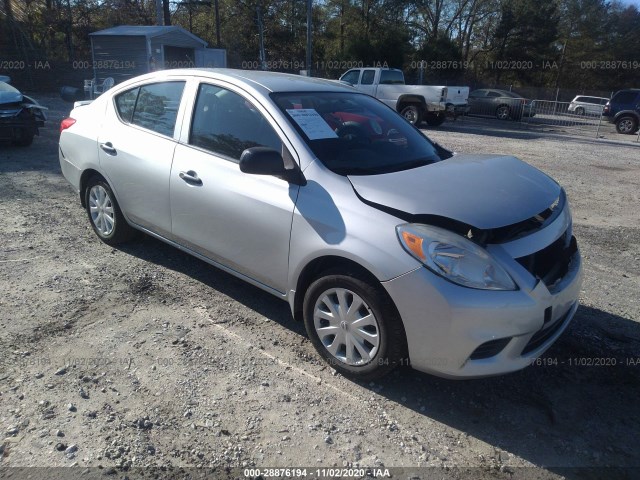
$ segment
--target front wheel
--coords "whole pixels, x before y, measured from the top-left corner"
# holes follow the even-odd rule
[[[121,211],[113,193],[109,185],[101,177],[92,177],[88,183],[85,192],[85,202],[86,208],[91,225],[94,231],[102,241],[110,245],[115,245],[126,241],[132,238],[134,231],[126,221]]]
[[[356,276],[337,274],[323,277],[315,281],[306,292],[303,307],[305,326],[309,337],[316,350],[332,368],[345,375],[360,380],[369,380],[378,378],[388,373],[402,362],[402,358],[406,351],[406,337],[398,314],[386,293],[378,286],[373,286],[368,282]]]
[[[510,115],[510,110],[509,106],[505,105],[500,105],[496,110],[496,117],[501,120],[505,120],[509,119]]]
[[[623,134],[634,134],[638,127],[638,121],[633,117],[628,115],[624,115],[619,118],[616,122],[616,129],[618,133]]]
[[[580,116],[584,116],[585,114],[586,113],[584,108],[582,107],[577,107],[575,110],[575,114]]]
[[[30,146],[33,142],[34,136],[34,132],[27,128],[23,128],[19,130],[19,134],[13,140],[13,144],[17,146],[24,147]]]
[[[415,105],[408,105],[403,108],[400,113],[407,121],[413,125],[418,126],[421,121],[421,116],[420,109]]]

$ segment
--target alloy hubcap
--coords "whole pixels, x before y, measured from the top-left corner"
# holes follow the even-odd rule
[[[101,235],[106,236],[110,235],[113,231],[115,226],[115,218],[113,205],[109,195],[102,185],[97,185],[92,187],[89,193],[89,208],[92,222],[96,229]]]
[[[622,120],[619,124],[619,128],[621,131],[626,133],[631,131],[633,122],[630,120]]]
[[[413,110],[409,110],[405,112],[404,117],[411,123],[415,123],[416,117],[415,113]]]
[[[314,324],[315,330],[320,340],[329,353],[335,358],[349,365],[363,365],[368,363],[377,355],[380,340],[378,323],[373,313],[363,299],[349,289],[336,288],[325,291],[319,298],[314,308]]]

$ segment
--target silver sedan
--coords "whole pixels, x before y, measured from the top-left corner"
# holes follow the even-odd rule
[[[430,140],[383,103],[337,83],[291,75],[262,72],[190,69],[156,72],[121,83],[88,105],[77,105],[61,125],[59,156],[63,174],[78,192],[94,232],[109,245],[131,240],[133,231],[143,231],[288,301],[294,318],[302,320],[315,349],[335,370],[355,378],[371,380],[402,364],[440,376],[463,378],[501,374],[525,367],[546,350],[564,331],[577,310],[582,270],[566,194],[550,177],[512,156],[455,154]]]

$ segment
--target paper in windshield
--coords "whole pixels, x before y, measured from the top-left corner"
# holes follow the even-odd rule
[[[287,109],[286,111],[299,126],[310,140],[337,138],[337,135],[315,109]]]

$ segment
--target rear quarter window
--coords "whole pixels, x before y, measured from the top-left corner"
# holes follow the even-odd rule
[[[131,123],[136,102],[139,90],[139,88],[135,88],[127,91],[120,94],[115,97],[116,110],[121,120],[127,123]]]
[[[621,104],[628,104],[633,103],[636,98],[639,94],[638,92],[619,92],[613,97],[612,102],[613,102]]]

